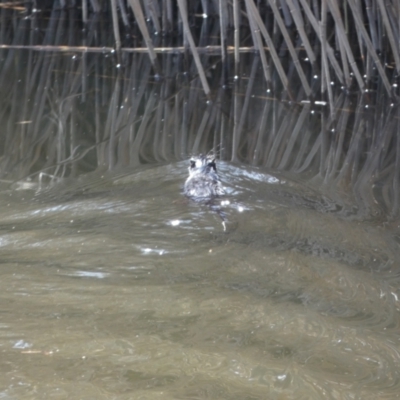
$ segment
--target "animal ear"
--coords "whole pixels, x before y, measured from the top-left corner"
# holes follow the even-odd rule
[[[217,171],[216,167],[215,158],[213,158],[208,162],[208,166],[212,168],[215,172]]]

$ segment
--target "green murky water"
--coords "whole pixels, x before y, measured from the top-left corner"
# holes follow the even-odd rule
[[[3,191],[1,196],[0,235],[1,266],[0,375],[1,397],[8,399],[71,399],[167,399],[364,398],[397,398],[399,391],[399,331],[398,246],[391,232],[369,223],[354,221],[341,215],[334,203],[300,183],[267,174],[264,170],[227,163],[220,163],[220,173],[229,193],[223,207],[228,216],[228,230],[224,233],[220,218],[206,206],[188,202],[180,193],[186,174],[186,163],[180,162],[117,173],[97,173],[62,183],[37,195],[30,191]]]

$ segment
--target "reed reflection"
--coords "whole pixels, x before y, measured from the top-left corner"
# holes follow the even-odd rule
[[[166,9],[162,21],[149,2],[128,2],[137,7],[112,9],[126,17],[126,37],[114,19],[105,30],[102,16],[83,10],[84,30],[77,8],[61,9],[53,2],[47,20],[33,15],[25,20],[13,10],[1,8],[0,40],[7,45],[0,50],[0,200],[0,220],[2,317],[0,334],[2,353],[0,397],[51,397],[82,398],[114,397],[263,399],[269,397],[306,398],[394,398],[399,393],[399,325],[398,252],[399,108],[390,95],[397,79],[393,61],[386,70],[375,70],[376,60],[363,32],[349,43],[340,13],[344,3],[351,22],[360,14],[350,1],[338,4],[331,0],[319,4],[301,0],[267,1],[264,9],[256,9],[252,0],[228,2],[208,3],[210,19],[197,16],[201,3],[176,4],[172,15],[181,16],[175,21]],[[218,170],[228,193],[221,206],[227,217],[227,232],[210,208],[188,202],[182,194],[190,154],[206,153],[212,149],[218,156]],[[381,33],[383,22],[379,1],[365,13],[375,45],[392,46]],[[137,18],[146,6],[150,16],[141,26],[131,23],[132,11]],[[160,36],[151,31],[151,25],[159,32],[177,30],[177,36]],[[217,3],[221,19],[210,16]],[[241,24],[242,43],[233,29]],[[189,31],[198,47],[191,48]],[[351,60],[351,52],[366,56]],[[147,28],[146,48],[141,42]],[[353,34],[359,25],[349,26]]]
[[[1,119],[3,142],[1,164],[2,179],[7,183],[17,182],[20,187],[28,185],[27,178],[37,183],[41,189],[66,177],[71,177],[100,168],[111,170],[120,167],[184,159],[189,155],[216,149],[221,159],[244,163],[305,177],[312,183],[325,185],[335,195],[336,189],[351,193],[359,218],[397,216],[399,207],[398,183],[399,179],[399,107],[381,91],[365,95],[349,95],[338,89],[334,94],[334,115],[324,101],[287,102],[270,97],[268,86],[263,79],[258,56],[244,56],[239,78],[224,85],[224,70],[219,62],[212,65],[209,76],[215,88],[211,100],[202,92],[199,78],[191,79],[181,71],[183,55],[168,54],[160,58],[165,75],[163,79],[157,80],[146,55],[125,55],[123,63],[115,66],[115,58],[94,54],[83,55],[27,51],[13,54],[19,69],[11,69],[5,62],[0,74],[9,94],[1,97]]]

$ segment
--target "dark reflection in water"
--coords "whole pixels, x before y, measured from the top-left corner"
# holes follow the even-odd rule
[[[400,394],[399,277],[398,107],[377,93],[379,101],[335,92],[335,119],[320,105],[298,101],[291,104],[268,97],[256,59],[247,55],[238,80],[221,86],[223,71],[217,63],[208,76],[214,87],[212,101],[203,96],[198,79],[191,79],[181,71],[183,56],[170,54],[159,58],[166,78],[157,82],[145,55],[126,56],[118,69],[113,59],[104,55],[3,52],[1,56],[17,64],[2,63],[1,131],[0,251],[1,257],[0,398],[232,399],[301,398],[363,399],[396,398]],[[213,150],[218,154],[218,169],[228,194],[219,200],[228,220],[226,233],[219,217],[207,205],[190,202],[182,194],[189,154]]]
[[[215,149],[219,158],[285,172],[293,180],[307,180],[311,190],[319,191],[320,186],[324,187],[325,198],[319,199],[321,209],[339,213],[347,218],[387,220],[397,219],[399,207],[399,182],[398,106],[377,92],[375,97],[345,95],[339,88],[336,93],[334,119],[326,107],[299,99],[299,103],[290,103],[271,98],[262,80],[257,57],[243,56],[241,79],[221,86],[223,70],[218,63],[212,71],[213,95],[211,101],[203,95],[197,78],[189,80],[181,71],[182,55],[169,54],[159,58],[168,73],[163,81],[156,81],[151,74],[151,67],[145,55],[126,55],[124,64],[116,68],[114,59],[97,54],[87,54],[84,58],[73,54],[33,53],[15,53],[20,70],[15,71],[6,63],[0,74],[7,83],[2,89],[3,93],[15,93],[1,98],[3,135],[1,174],[4,183],[13,183],[13,189],[35,188],[41,190],[66,178],[101,169],[109,170],[152,163],[165,163],[185,159],[190,155]],[[30,69],[29,57],[34,57],[43,74]],[[249,78],[247,64],[256,72]],[[311,202],[300,197],[299,202]]]

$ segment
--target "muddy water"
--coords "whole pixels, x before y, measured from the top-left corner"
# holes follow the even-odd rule
[[[341,204],[302,184],[258,169],[223,163],[220,169],[229,194],[223,206],[228,218],[227,231],[223,230],[220,217],[205,206],[188,202],[181,194],[186,168],[185,162],[112,173],[95,173],[41,192],[3,188],[1,193],[0,226],[0,293],[1,299],[0,340],[0,399],[310,399],[391,399],[400,397],[399,252],[393,231],[372,222],[361,222]]]

